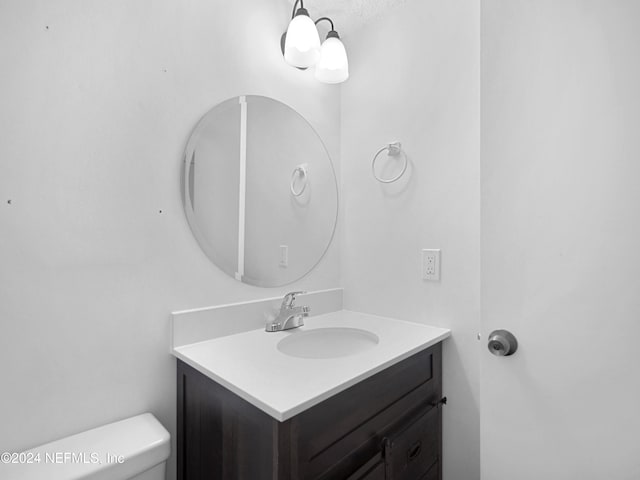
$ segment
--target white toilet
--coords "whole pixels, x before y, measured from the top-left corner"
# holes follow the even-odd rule
[[[170,435],[151,413],[141,415],[106,425],[52,442],[21,453],[17,464],[5,463],[0,464],[0,477],[4,480],[165,480],[165,464],[170,452]]]

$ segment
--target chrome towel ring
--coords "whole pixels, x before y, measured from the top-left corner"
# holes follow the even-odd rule
[[[406,171],[408,164],[408,160],[405,152],[402,150],[400,142],[394,142],[388,144],[384,147],[377,151],[373,158],[372,163],[372,172],[375,179],[382,183],[392,183],[396,181],[402,177]],[[402,155],[404,162],[401,170],[399,174],[394,177],[388,179],[384,179],[378,176],[375,169],[375,165],[378,158],[381,153],[387,150],[389,156],[397,157]]]
[[[302,195],[306,188],[308,183],[308,168],[307,164],[298,165],[293,171],[291,177],[290,188],[291,192],[296,198]],[[301,183],[301,187],[297,191],[295,187],[296,178],[300,178]]]

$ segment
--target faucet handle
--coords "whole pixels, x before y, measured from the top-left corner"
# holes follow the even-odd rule
[[[308,292],[304,291],[293,291],[295,292],[290,292],[285,295],[283,299],[281,307],[284,308],[290,308],[294,306],[294,303],[297,295],[305,294]]]

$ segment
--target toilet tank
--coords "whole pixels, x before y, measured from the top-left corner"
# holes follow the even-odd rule
[[[18,454],[13,454],[17,463],[5,463],[5,457],[0,465],[0,479],[8,480],[165,480],[164,465],[170,453],[170,435],[152,414],[147,413],[106,425],[55,441]]]

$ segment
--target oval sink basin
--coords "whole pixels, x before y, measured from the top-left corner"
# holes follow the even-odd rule
[[[278,350],[287,355],[302,358],[323,359],[343,357],[357,354],[375,347],[379,341],[378,336],[371,332],[361,329],[341,327],[334,328],[321,328],[310,330],[294,332],[277,343]]]

